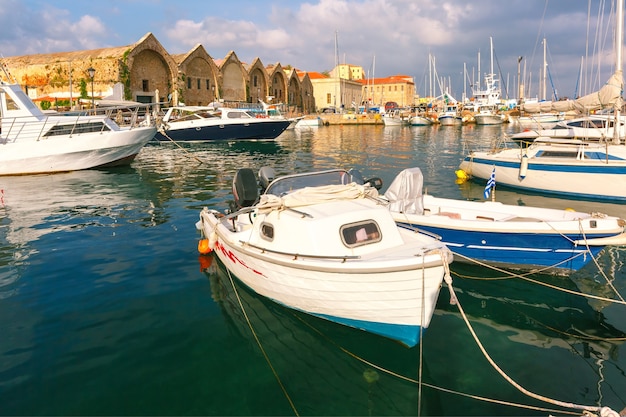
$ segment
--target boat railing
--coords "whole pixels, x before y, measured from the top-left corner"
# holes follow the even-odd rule
[[[250,243],[245,241],[239,241],[242,245],[247,246],[266,252],[288,256],[292,256],[296,260],[300,258],[322,259],[341,260],[344,262],[348,260],[353,260],[362,258],[358,255],[309,255],[298,253],[279,251],[270,249],[256,245]]]
[[[87,133],[107,132],[114,129],[114,123],[123,128],[132,129],[141,126],[147,126],[153,124],[154,117],[149,107],[143,106],[135,108],[122,107],[108,108],[95,114],[86,111],[70,112],[55,112],[45,113],[41,116],[28,115],[22,116],[2,116],[0,135],[3,143],[15,141],[18,137],[36,141],[43,140],[57,136],[69,136]]]

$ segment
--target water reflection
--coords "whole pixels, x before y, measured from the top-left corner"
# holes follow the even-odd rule
[[[279,391],[282,384],[298,413],[304,415],[417,415],[417,389],[415,383],[406,381],[368,365],[364,360],[415,380],[418,367],[416,349],[408,349],[390,340],[290,310],[259,296],[244,286],[226,270],[223,264],[216,258],[211,257],[209,261],[203,260],[206,275],[210,281],[213,300],[219,305],[225,319],[236,335],[256,352],[263,352],[263,361],[260,354],[254,366],[259,373],[268,373],[271,365],[279,380],[275,383],[267,382],[261,395]],[[422,404],[422,413],[428,410],[429,399]],[[244,389],[233,386],[233,390]],[[428,366],[423,371],[428,374]]]

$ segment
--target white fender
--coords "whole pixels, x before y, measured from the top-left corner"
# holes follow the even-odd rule
[[[526,177],[528,169],[528,158],[526,154],[525,153],[522,157],[520,164],[519,173],[519,179],[522,180]]]

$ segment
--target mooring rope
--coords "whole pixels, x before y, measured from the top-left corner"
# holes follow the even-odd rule
[[[598,269],[599,273],[604,277],[607,284],[620,299],[624,303],[624,299],[621,295],[617,290],[611,281],[606,275],[598,263],[594,256],[592,256],[592,260]],[[582,225],[581,220],[579,220],[579,225],[580,231],[583,236],[584,241],[588,251],[590,251],[588,241]]]
[[[248,325],[257,344],[284,394],[296,416],[300,416],[290,396],[281,380],[270,359],[263,347],[258,337],[246,312],[237,290],[234,283],[230,270],[226,268],[231,285],[233,289],[242,312]]]
[[[202,163],[206,163],[208,162],[202,160],[194,155],[186,149],[179,144],[178,142],[173,139],[166,133],[166,129],[164,128],[163,124],[160,124],[157,129],[159,133],[160,133],[184,152],[189,156],[197,160],[198,162]]]
[[[293,316],[303,324],[322,337],[330,343],[349,356],[373,368],[399,379],[416,384],[420,384],[425,387],[440,391],[465,397],[486,402],[525,409],[554,413],[559,413],[573,415],[579,415],[579,413],[529,405],[516,403],[465,393],[447,388],[424,382],[417,379],[411,378],[388,369],[374,363],[354,353],[340,345],[309,323],[305,321],[293,312]]]
[[[527,281],[553,289],[575,295],[583,297],[611,303],[626,305],[626,301],[622,297],[612,285],[611,286],[619,298],[619,300],[594,295],[568,289],[530,278],[531,275],[550,269],[563,263],[569,262],[572,259],[577,256],[581,256],[582,254],[576,255],[550,267],[536,270],[525,273],[517,273],[493,266],[478,260],[455,253],[454,254],[455,258],[457,256],[476,264],[493,270],[505,274],[505,277],[491,278],[485,278],[473,277],[465,275],[464,278],[480,280],[495,280],[519,278]]]
[[[457,298],[453,287],[451,278],[444,276],[452,299],[458,300],[456,304],[459,311],[477,345],[487,360],[498,373],[513,386],[526,395],[539,400],[566,408],[570,408],[592,412],[599,412],[601,416],[612,417],[619,417],[618,413],[608,407],[589,406],[572,403],[553,399],[537,394],[526,389],[520,385],[506,374],[492,359],[480,341],[474,330]]]

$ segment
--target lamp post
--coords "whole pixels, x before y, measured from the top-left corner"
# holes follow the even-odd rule
[[[95,115],[95,106],[94,87],[94,79],[96,70],[92,67],[89,67],[87,71],[91,79],[92,107],[94,113]]]

